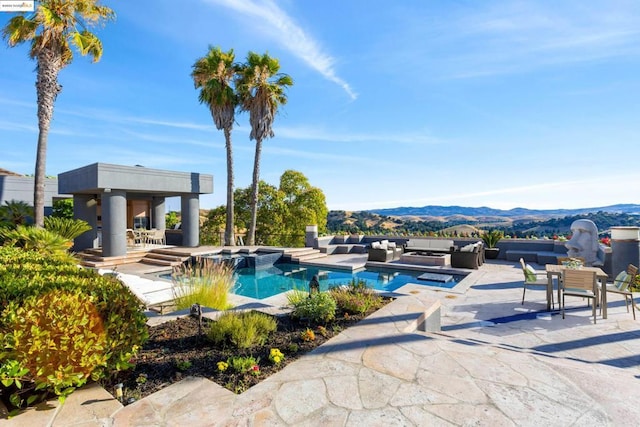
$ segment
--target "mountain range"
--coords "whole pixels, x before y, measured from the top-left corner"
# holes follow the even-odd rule
[[[571,209],[561,209],[537,210],[522,208],[516,208],[505,210],[486,207],[440,206],[432,205],[420,207],[400,207],[392,208],[367,210],[366,212],[374,213],[379,215],[403,217],[403,216],[420,217],[447,217],[459,215],[477,217],[490,216],[511,217],[509,218],[522,217],[558,217],[578,215],[601,212],[618,213],[622,213],[632,215],[640,215],[640,204],[617,204],[608,206],[587,208]]]

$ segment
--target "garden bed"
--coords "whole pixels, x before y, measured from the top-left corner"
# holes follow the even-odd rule
[[[110,392],[115,394],[117,383],[123,384],[123,404],[131,403],[183,379],[188,376],[205,377],[236,393],[241,393],[273,374],[341,332],[371,314],[372,310],[361,315],[337,314],[336,319],[324,326],[310,326],[307,322],[294,319],[287,315],[276,316],[277,330],[271,334],[266,344],[244,349],[216,346],[205,337],[209,321],[203,318],[203,335],[199,335],[198,319],[188,316],[149,328],[149,339],[133,361],[136,368],[120,373],[116,377],[102,384]],[[256,358],[258,367],[243,373],[236,372],[231,369],[219,370],[219,362],[226,362],[229,358],[239,357]],[[270,351],[275,348],[285,356],[279,365],[269,360]],[[312,330],[315,338],[311,341],[303,338],[308,329]],[[389,303],[392,299],[384,299],[383,304]]]

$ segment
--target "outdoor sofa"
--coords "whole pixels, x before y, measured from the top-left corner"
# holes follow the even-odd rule
[[[454,240],[442,239],[409,239],[404,247],[404,252],[422,252],[445,253],[453,253],[457,248],[454,244]]]

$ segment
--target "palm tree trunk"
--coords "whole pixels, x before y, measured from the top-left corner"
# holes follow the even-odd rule
[[[251,220],[248,235],[248,240],[247,244],[250,246],[255,245],[255,238],[257,218],[257,211],[259,186],[259,172],[261,151],[262,139],[256,137],[256,147],[254,161],[253,177],[251,199],[250,203],[251,209]]]
[[[42,49],[37,56],[37,73],[36,90],[37,88],[38,121],[39,133],[38,137],[34,184],[34,222],[37,227],[44,227],[44,203],[45,189],[47,144],[48,134],[53,114],[55,101],[62,88],[58,83],[57,78],[59,72],[62,67],[62,62],[60,57],[50,49]]]
[[[235,246],[234,223],[234,184],[233,161],[232,150],[231,129],[226,127],[225,126],[224,131],[226,145],[227,165],[227,197],[226,216],[225,239],[224,246]]]

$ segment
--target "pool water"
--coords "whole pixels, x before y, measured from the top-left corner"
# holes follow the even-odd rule
[[[416,279],[424,272],[412,271],[403,271],[371,268],[354,272],[339,270],[335,270],[323,267],[305,266],[297,264],[279,263],[269,267],[260,269],[246,268],[236,269],[236,284],[232,292],[236,294],[257,299],[264,299],[294,289],[308,290],[308,284],[314,275],[318,275],[320,284],[320,290],[325,291],[330,287],[349,284],[353,279],[366,281],[367,286],[377,290],[393,291],[409,282],[451,289],[464,277],[458,276],[453,276],[453,280],[447,282],[420,280]]]

